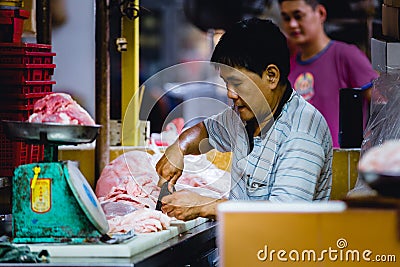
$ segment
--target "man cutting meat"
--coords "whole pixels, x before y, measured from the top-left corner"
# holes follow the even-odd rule
[[[237,23],[222,36],[213,53],[211,60],[215,65],[226,85],[228,97],[233,101],[234,106],[197,124],[183,132],[174,144],[167,148],[163,156],[155,166],[160,178],[159,185],[167,181],[174,185],[182,173],[184,155],[205,153],[213,148],[223,152],[231,151],[232,155],[230,200],[268,200],[272,202],[311,201],[328,201],[331,189],[332,139],[326,121],[320,113],[293,90],[288,80],[290,66],[288,49],[286,39],[277,26],[268,20],[254,18]],[[198,217],[215,218],[217,204],[228,199],[214,199],[183,190],[162,198],[162,211],[172,217],[183,220],[189,220]]]

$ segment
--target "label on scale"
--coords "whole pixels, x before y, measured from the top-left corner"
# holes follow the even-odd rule
[[[35,186],[31,190],[31,208],[34,212],[41,213],[45,213],[49,211],[51,207],[51,179],[49,178],[37,178]]]

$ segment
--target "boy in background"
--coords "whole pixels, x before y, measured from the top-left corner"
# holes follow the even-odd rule
[[[294,89],[321,112],[327,121],[333,140],[333,147],[339,147],[339,90],[342,88],[360,88],[363,92],[364,97],[368,102],[370,98],[370,91],[373,80],[378,77],[378,73],[374,71],[370,62],[366,55],[354,45],[330,39],[326,33],[324,28],[324,24],[327,18],[327,12],[321,0],[279,0],[282,20],[282,28],[286,35],[290,44],[296,46],[296,52],[292,55],[289,79]]]

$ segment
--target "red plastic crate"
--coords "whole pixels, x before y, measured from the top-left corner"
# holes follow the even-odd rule
[[[8,42],[6,43],[0,43],[0,52],[22,52],[26,51],[31,52],[51,52],[52,46],[48,44],[25,43],[18,43]]]
[[[4,131],[3,127],[3,123],[0,123],[0,176],[4,176],[9,177],[13,176],[14,168],[20,165],[43,161],[44,155],[44,145],[38,145],[28,144],[22,141],[14,140],[7,137]],[[4,106],[5,110],[0,110],[0,116],[1,120],[26,121],[33,112],[33,105],[23,106],[18,106],[12,107],[12,105]],[[6,108],[13,108],[7,110]]]
[[[7,177],[12,177],[15,169],[17,167],[20,165],[32,163],[39,162],[43,161],[44,157],[44,145],[38,145],[28,144],[24,142],[16,141],[12,141],[7,139],[3,139],[3,137],[8,138],[0,134],[0,176]]]
[[[0,93],[0,106],[7,105],[28,106],[34,105],[36,101],[52,93],[53,92],[40,92],[42,93],[37,93],[17,94],[6,94]]]
[[[21,83],[13,83],[15,84],[10,83],[6,84],[5,82],[2,82],[0,88],[0,97],[4,94],[22,94],[37,93],[52,92],[52,86],[57,83],[56,82],[51,80],[49,81],[25,81]]]
[[[17,105],[10,103],[6,103],[1,105],[0,106],[0,118],[1,120],[5,118],[10,116],[15,120],[23,121],[28,119],[28,117],[32,114],[33,110],[33,105]],[[11,113],[9,114],[3,114],[5,113]]]
[[[30,81],[37,81],[50,80],[56,66],[55,64],[0,64],[0,84],[9,83],[21,82]]]
[[[4,112],[11,112],[16,111],[14,112],[19,112],[25,116],[27,112],[28,116],[25,120],[28,119],[29,115],[32,113],[33,109],[33,105],[29,105],[8,103],[2,103],[0,106],[0,114],[2,114]],[[3,119],[2,116],[1,119]],[[23,120],[22,118],[21,120]]]
[[[17,8],[15,9],[1,9],[0,7],[0,18],[3,17],[3,18],[18,17],[25,18],[25,19],[29,18],[30,14],[30,11],[22,9]]]
[[[41,52],[19,51],[0,51],[0,64],[52,64],[53,62],[53,58],[56,54],[57,53],[47,52]]]
[[[0,42],[14,42],[16,43],[21,42],[21,36],[22,38],[24,20],[29,18],[30,11],[19,9],[0,9]]]

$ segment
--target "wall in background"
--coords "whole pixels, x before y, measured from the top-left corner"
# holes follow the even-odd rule
[[[89,112],[93,118],[95,115],[95,4],[94,0],[68,0],[64,2],[65,4],[66,21],[63,24],[53,28],[52,33],[52,41],[53,49],[57,54],[54,60],[56,67],[53,79],[57,82],[53,89],[56,92],[65,92],[71,94],[73,98]]]

